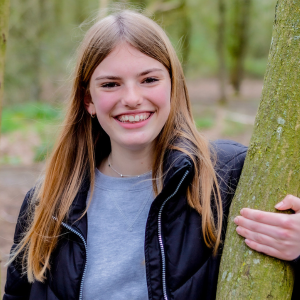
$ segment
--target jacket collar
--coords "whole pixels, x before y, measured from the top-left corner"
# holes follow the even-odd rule
[[[176,150],[171,150],[166,153],[164,161],[164,184],[162,194],[162,196],[168,191],[168,193],[176,187],[176,182],[180,180],[184,172],[189,171],[191,174],[193,170],[193,165],[191,160],[188,155],[180,151]],[[82,214],[86,208],[87,203],[90,199],[87,199],[90,186],[90,180],[89,176],[85,176],[78,193],[75,198],[70,208],[68,218],[66,221],[67,224],[73,227],[81,233],[86,239],[87,235],[87,217],[86,213],[81,219]],[[165,197],[159,197],[160,199]]]
[[[179,171],[184,171],[188,170],[189,172],[193,171],[193,164],[189,156],[183,152],[182,152],[178,150],[171,150],[167,152],[166,157],[164,163],[164,168],[163,168],[165,176],[164,181],[164,187],[168,184]]]

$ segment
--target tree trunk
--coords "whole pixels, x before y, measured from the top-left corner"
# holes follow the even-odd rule
[[[53,6],[54,18],[56,26],[61,26],[63,17],[63,1],[61,0],[54,0]]]
[[[227,102],[226,97],[225,88],[226,80],[226,76],[225,55],[225,0],[218,0],[218,14],[219,19],[218,28],[217,49],[218,54],[219,74],[219,85],[220,95],[219,102],[220,104],[224,104]]]
[[[231,20],[230,33],[229,43],[228,48],[229,53],[231,62],[230,71],[230,81],[236,93],[239,93],[242,79],[244,71],[244,63],[245,51],[247,46],[248,34],[251,0],[236,0],[232,2],[233,7],[231,8],[232,12]]]
[[[181,41],[181,49],[182,63],[183,69],[186,73],[187,69],[188,59],[190,51],[190,40],[192,28],[191,20],[190,19],[188,7],[187,2],[186,0],[181,0],[181,4],[178,8],[178,12],[180,15],[180,23],[181,25],[179,30],[179,34]]]
[[[86,1],[80,0],[78,0],[74,2],[74,6],[76,7],[72,8],[75,10],[75,22],[78,24],[80,24],[85,21],[86,15],[85,8],[86,10]]]
[[[300,39],[300,1],[286,0],[278,0],[273,31],[273,35],[261,102],[255,123],[255,127],[241,178],[231,208],[228,227],[220,269],[218,283],[217,299],[291,299],[294,279],[292,269],[289,263],[255,252],[246,246],[243,239],[234,231],[236,227],[233,222],[234,217],[238,215],[241,208],[246,207],[268,211],[275,212],[274,205],[288,194],[300,196],[300,101],[300,87],[299,83],[300,73],[299,65],[300,49],[299,45]]]
[[[9,8],[10,1],[8,0],[0,0],[0,130],[1,128],[1,113],[2,109],[3,93],[3,88],[4,70],[5,56],[6,48],[8,33]]]
[[[43,50],[45,33],[49,29],[50,23],[48,19],[47,12],[47,0],[38,0],[37,4],[35,8],[35,16],[38,21],[36,25],[36,29],[35,36],[33,41],[32,66],[34,70],[33,76],[32,93],[32,100],[39,102],[41,101],[42,87],[42,83],[43,73],[42,75],[43,67]]]
[[[163,27],[168,33],[173,43],[178,46],[176,47],[185,73],[187,71],[189,54],[190,54],[190,41],[192,29],[192,25],[190,17],[190,13],[187,0],[182,0],[166,1],[162,0],[160,1],[152,2],[146,7],[149,12],[154,14],[156,20],[162,20]]]

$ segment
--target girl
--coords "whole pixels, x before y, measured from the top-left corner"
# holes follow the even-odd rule
[[[247,149],[242,145],[228,141],[210,143],[197,132],[192,117],[189,99],[181,65],[169,40],[163,30],[153,21],[138,13],[125,10],[109,16],[94,24],[87,33],[81,45],[75,72],[70,103],[62,131],[50,159],[43,182],[27,194],[22,206],[16,229],[12,251],[13,256],[9,265],[4,299],[46,299],[50,300],[65,299],[215,299],[221,250],[220,244],[224,237],[229,206],[239,179]],[[280,240],[279,227],[274,226],[276,240],[265,236],[266,214],[244,208],[242,216],[237,218],[239,233],[246,237],[251,248],[282,259],[293,260],[300,254],[299,237],[299,217],[266,213],[275,226],[288,216],[294,225],[289,235],[289,249],[285,247],[287,240]],[[300,206],[300,199],[290,196],[283,200],[282,209],[292,208],[297,212]]]

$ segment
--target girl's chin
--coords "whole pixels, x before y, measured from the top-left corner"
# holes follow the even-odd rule
[[[124,145],[124,149],[125,148],[135,151],[144,150],[146,148],[151,147],[151,144],[147,143],[131,143],[133,144],[128,144]]]
[[[145,148],[152,147],[154,141],[144,140],[134,141],[130,141],[126,140],[128,141],[124,141],[118,145],[126,149],[134,150],[132,151],[144,150]]]

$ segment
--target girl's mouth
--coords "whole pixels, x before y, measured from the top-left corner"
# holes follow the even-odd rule
[[[115,118],[119,121],[123,123],[125,123],[132,124],[141,122],[146,120],[154,113],[152,112],[145,112],[145,113],[127,114],[120,115],[116,117]]]

